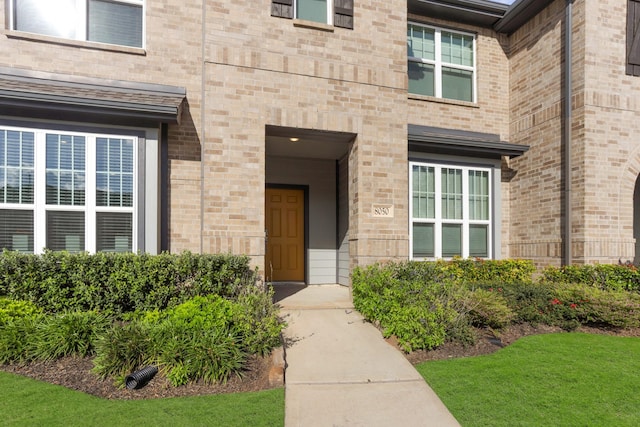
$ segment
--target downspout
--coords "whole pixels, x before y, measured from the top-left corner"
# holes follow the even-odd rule
[[[201,55],[201,75],[200,124],[201,128],[200,159],[200,231],[200,254],[204,253],[204,227],[205,223],[204,218],[205,211],[204,207],[205,187],[205,154],[206,132],[206,127],[205,123],[206,115],[206,63],[205,59],[206,49],[206,0],[202,0]]]
[[[565,65],[564,70],[565,90],[564,97],[565,101],[564,124],[564,175],[565,179],[564,188],[564,209],[565,213],[564,230],[564,265],[571,265],[573,261],[572,250],[572,191],[572,182],[571,178],[572,172],[571,152],[572,138],[572,34],[572,10],[573,0],[567,0],[565,11]]]

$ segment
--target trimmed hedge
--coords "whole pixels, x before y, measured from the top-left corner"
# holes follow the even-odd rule
[[[187,252],[177,255],[165,253],[158,255],[123,253],[71,254],[67,252],[48,251],[41,255],[4,251],[0,256],[0,269],[4,274],[0,276],[0,295],[33,302],[47,312],[78,311],[96,311],[118,316],[129,312],[159,310],[176,305],[194,296],[214,294],[229,298],[236,298],[248,287],[255,285],[257,277],[255,272],[249,268],[249,258],[245,256],[197,254]]]
[[[629,290],[640,291],[640,271],[633,265],[626,265],[596,264],[594,265],[575,265],[559,267],[548,267],[543,270],[543,280],[552,283],[567,283],[581,284],[598,287],[602,289],[625,290]]]
[[[441,282],[445,280],[451,280],[458,282],[470,283],[499,281],[508,283],[517,282],[530,282],[532,275],[536,269],[532,261],[508,259],[503,260],[462,259],[456,258],[451,261],[440,260],[432,262],[411,261],[385,264],[385,268],[391,269],[395,278],[402,279]]]
[[[637,282],[640,277],[633,266],[589,265],[546,269],[539,281],[533,281],[532,276],[535,269],[531,262],[518,260],[481,261],[456,259],[452,261],[390,263],[355,269],[352,277],[354,305],[366,319],[378,325],[385,336],[394,335],[405,351],[434,348],[449,340],[467,344],[475,340],[470,326],[502,328],[514,323],[546,324],[572,330],[582,325],[591,325],[618,328],[640,327],[640,296]]]

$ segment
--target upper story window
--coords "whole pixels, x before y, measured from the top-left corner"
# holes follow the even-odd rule
[[[332,6],[331,1],[327,0],[296,0],[294,3],[294,9],[296,18],[317,22],[331,24],[332,20],[331,12]]]
[[[353,29],[353,0],[272,0],[271,11],[271,15],[284,18],[305,20],[332,25],[339,27]]]
[[[143,47],[144,0],[11,0],[11,29],[21,31],[74,40],[88,41],[135,47]]]
[[[475,36],[471,34],[451,31],[434,27],[416,24],[409,24],[407,34],[408,58],[409,93],[463,101],[474,102],[476,98],[475,93]]]

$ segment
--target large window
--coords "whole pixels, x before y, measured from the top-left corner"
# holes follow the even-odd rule
[[[410,166],[410,174],[411,242],[413,259],[463,257],[477,257],[486,258],[491,256],[491,193],[490,189],[491,175],[489,169],[464,167],[412,162]]]
[[[22,31],[69,39],[104,43],[136,47],[143,47],[143,29],[144,21],[143,0],[11,0],[12,29]]]
[[[416,24],[409,24],[407,33],[409,93],[464,101],[475,102],[475,35],[457,32]]]
[[[24,252],[39,252],[44,248],[74,252],[85,251],[136,251],[135,230],[136,147],[138,138],[73,132],[3,127],[0,131],[0,249],[18,250]]]

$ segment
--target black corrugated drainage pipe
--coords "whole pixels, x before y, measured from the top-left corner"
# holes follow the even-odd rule
[[[565,216],[564,227],[564,265],[571,265],[573,261],[572,250],[572,187],[572,164],[571,159],[572,131],[572,43],[572,8],[573,0],[567,0],[565,12],[565,65],[564,69],[565,91],[564,97],[565,101],[564,128],[564,184],[564,212]]]
[[[155,366],[148,366],[131,374],[126,377],[125,382],[127,389],[138,389],[144,387],[157,373],[159,369]]]

